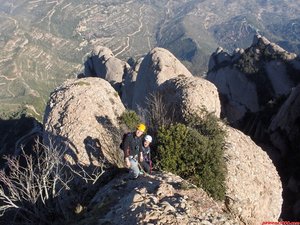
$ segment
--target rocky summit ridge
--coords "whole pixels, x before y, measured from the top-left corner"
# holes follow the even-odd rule
[[[222,108],[222,117],[225,117],[230,124],[249,135],[266,150],[277,167],[282,179],[283,185],[283,197],[290,200],[285,201],[283,205],[283,213],[289,220],[298,221],[300,220],[299,200],[298,196],[300,179],[299,172],[299,139],[300,135],[299,128],[299,106],[298,101],[300,76],[300,59],[298,55],[288,52],[279,46],[271,42],[261,35],[255,35],[251,47],[244,49],[236,49],[231,55],[220,48],[210,57],[209,71],[206,78],[216,85],[220,96]]]
[[[246,112],[257,112],[263,109],[268,102],[280,96],[289,94],[291,88],[296,86],[299,81],[298,73],[300,66],[300,61],[296,54],[287,52],[279,46],[271,42],[261,35],[254,36],[252,45],[246,49],[236,49],[231,56],[220,47],[210,56],[209,69],[206,78],[216,85],[224,100],[223,109],[224,116],[232,123],[236,122],[245,116]]]
[[[258,224],[264,221],[277,221],[281,214],[282,198],[282,186],[280,178],[276,169],[268,155],[247,136],[239,131],[223,124],[227,131],[225,154],[225,159],[228,171],[226,182],[227,188],[225,202],[217,202],[208,197],[201,188],[197,188],[175,175],[164,173],[157,173],[152,176],[146,176],[134,181],[125,179],[125,175],[115,176],[112,180],[102,187],[89,204],[83,208],[81,220],[77,224],[145,224],[214,224]],[[99,156],[106,158],[109,163],[108,168],[115,165],[122,168],[122,153],[119,149],[119,140],[121,140],[120,128],[116,120],[125,109],[124,105],[130,105],[134,108],[145,104],[145,99],[154,92],[163,93],[162,101],[177,109],[175,112],[185,118],[185,110],[195,113],[201,113],[203,107],[220,118],[222,107],[218,91],[218,86],[200,77],[193,77],[189,71],[167,50],[155,47],[144,59],[136,63],[136,69],[123,70],[121,89],[104,80],[105,76],[84,78],[65,82],[52,93],[47,108],[44,119],[45,134],[49,135],[57,145],[63,145],[70,158],[84,165],[92,165],[95,157]],[[130,84],[133,89],[130,94],[125,84]],[[126,93],[126,98],[122,98],[122,93]],[[99,53],[96,58],[102,58]],[[110,53],[108,58],[114,57]],[[125,64],[119,63],[122,68]]]
[[[239,220],[228,213],[224,213],[222,203],[218,203],[208,196],[203,190],[196,187],[179,177],[170,173],[156,173],[153,175],[142,176],[138,180],[128,181],[125,174],[119,176],[104,186],[93,199],[89,206],[92,209],[79,224],[150,224],[148,225],[157,224],[196,224],[207,225],[211,224],[220,225],[239,225]],[[103,202],[109,202],[106,204]]]

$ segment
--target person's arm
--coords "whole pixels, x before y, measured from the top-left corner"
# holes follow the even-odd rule
[[[150,162],[151,160],[151,152],[150,154],[151,150],[150,145],[148,148],[147,157]]]
[[[139,153],[139,161],[142,162],[144,160],[143,153],[141,150]]]
[[[125,166],[128,168],[132,167],[131,166],[131,164],[129,160],[129,157],[125,157]]]
[[[143,158],[143,151],[142,140],[139,145],[139,160],[141,163],[144,159]]]

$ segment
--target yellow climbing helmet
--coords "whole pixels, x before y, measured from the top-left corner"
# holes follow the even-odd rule
[[[146,125],[142,123],[141,123],[137,126],[137,130],[139,130],[143,132],[145,132],[146,128]]]

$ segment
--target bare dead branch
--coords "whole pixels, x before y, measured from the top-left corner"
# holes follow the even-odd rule
[[[22,147],[19,156],[9,156],[5,157],[6,163],[6,171],[0,169],[0,217],[5,215],[8,210],[14,213],[12,224],[52,224],[45,218],[50,218],[53,212],[63,218],[68,219],[72,217],[65,204],[70,203],[76,197],[72,189],[76,184],[84,182],[89,185],[94,185],[104,173],[107,163],[104,157],[98,157],[99,167],[92,166],[87,168],[78,164],[76,168],[70,166],[64,159],[65,150],[55,148],[50,141],[49,146],[45,146],[37,140],[35,146],[30,153],[26,153]],[[66,195],[66,191],[73,194],[73,196]]]
[[[17,209],[15,213],[22,217],[28,217],[27,224],[33,224],[37,221],[43,220],[47,205],[47,201],[53,200],[59,195],[61,191],[65,190],[69,187],[66,184],[71,181],[72,177],[70,175],[68,178],[64,172],[65,164],[62,157],[62,153],[57,149],[44,146],[37,140],[36,145],[31,154],[26,154],[22,147],[21,155],[16,157],[10,156],[5,157],[8,172],[0,171],[0,184],[4,184],[0,188],[0,199],[1,203],[0,210],[0,216],[3,216],[7,210]]]
[[[166,126],[170,124],[174,121],[174,109],[171,108],[166,106],[163,100],[163,96],[161,96],[161,94],[157,92],[158,93],[152,93],[146,100],[146,108],[143,109],[139,108],[139,113],[145,122],[148,124],[149,128],[153,128],[151,129],[156,130],[161,126]]]

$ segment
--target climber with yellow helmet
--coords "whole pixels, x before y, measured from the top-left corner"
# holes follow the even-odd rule
[[[133,178],[137,178],[139,176],[140,172],[138,165],[139,162],[143,161],[142,142],[142,136],[146,129],[146,125],[142,123],[137,126],[137,127],[135,132],[129,133],[125,136],[124,141],[123,147],[122,148],[124,151],[125,163],[126,167],[130,169],[130,174],[131,174]]]

